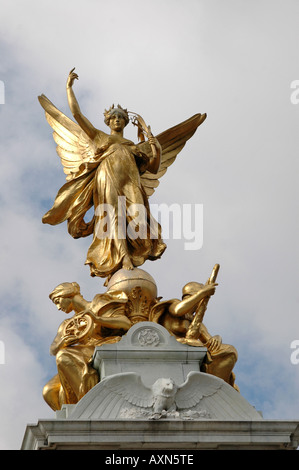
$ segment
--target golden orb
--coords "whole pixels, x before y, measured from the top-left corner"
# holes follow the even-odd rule
[[[139,268],[135,268],[131,270],[123,269],[118,270],[110,279],[107,286],[107,291],[120,291],[125,292],[128,296],[134,288],[139,287],[141,288],[143,292],[148,294],[152,298],[157,298],[157,286],[155,281],[152,276],[145,271]]]

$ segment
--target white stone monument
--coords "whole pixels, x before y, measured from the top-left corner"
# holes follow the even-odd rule
[[[93,364],[100,376],[100,381],[76,405],[64,405],[52,420],[41,420],[35,425],[28,425],[25,434],[22,446],[22,450],[43,449],[153,450],[184,450],[193,451],[203,449],[293,449],[298,447],[299,433],[299,423],[294,421],[274,421],[264,420],[260,413],[244,399],[240,393],[221,379],[200,371],[200,366],[206,354],[206,348],[189,346],[178,342],[163,326],[150,322],[140,322],[133,326],[118,343],[105,344],[95,349]]]

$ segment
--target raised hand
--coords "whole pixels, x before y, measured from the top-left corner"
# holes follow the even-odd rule
[[[74,72],[75,68],[75,66],[69,73],[67,81],[67,88],[71,88],[73,85],[74,81],[79,79],[78,74]]]

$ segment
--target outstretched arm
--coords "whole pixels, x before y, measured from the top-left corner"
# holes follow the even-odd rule
[[[180,317],[194,311],[198,304],[200,300],[207,296],[213,295],[215,291],[215,287],[217,284],[214,283],[207,285],[194,294],[187,297],[180,302],[174,303],[170,306],[169,311],[172,315]]]
[[[88,136],[93,140],[97,133],[96,129],[90,122],[82,113],[76,98],[72,87],[75,79],[78,79],[78,74],[74,73],[74,69],[72,69],[69,74],[67,81],[67,86],[66,84],[68,103],[71,111],[74,117],[79,125]]]
[[[101,315],[97,315],[91,310],[87,311],[92,317],[95,322],[98,323],[107,328],[114,329],[123,329],[127,331],[132,325],[131,320],[130,322],[129,318],[124,315],[120,314],[114,316],[110,314],[112,313],[107,312]]]

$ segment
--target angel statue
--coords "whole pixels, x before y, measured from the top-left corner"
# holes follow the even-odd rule
[[[155,260],[161,257],[166,248],[161,236],[161,226],[151,215],[148,199],[154,192],[160,180],[199,125],[205,120],[207,114],[198,114],[154,137],[140,115],[128,111],[120,106],[112,106],[104,112],[104,121],[110,128],[110,135],[98,129],[82,114],[73,90],[73,84],[78,77],[73,68],[68,76],[66,88],[69,107],[76,122],[70,119],[59,110],[43,95],[39,96],[39,102],[45,111],[46,119],[54,131],[53,136],[66,177],[67,182],[59,190],[52,208],[43,217],[43,223],[54,225],[67,221],[69,234],[76,239],[93,234],[93,239],[88,251],[85,264],[90,265],[90,275],[109,279],[113,273],[122,268],[131,269],[141,265],[147,260]],[[124,128],[130,121],[138,127],[138,134],[140,142],[136,144],[123,136]],[[132,230],[132,221],[136,220],[136,214],[141,213],[140,208],[144,209],[144,223],[141,228],[140,217]],[[84,219],[87,212],[94,205],[94,216],[87,223]]]

